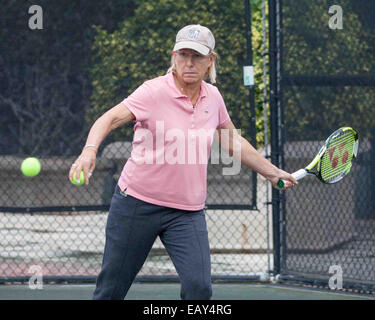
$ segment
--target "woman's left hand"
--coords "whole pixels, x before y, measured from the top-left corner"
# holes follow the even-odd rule
[[[89,184],[89,180],[95,168],[96,164],[96,150],[89,148],[83,150],[81,154],[72,165],[69,174],[69,179],[72,181],[75,172],[75,177],[79,177],[80,175],[81,169],[84,173],[85,181],[86,186],[87,185]]]

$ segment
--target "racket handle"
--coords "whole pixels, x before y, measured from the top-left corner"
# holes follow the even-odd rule
[[[281,189],[283,189],[285,184],[283,180],[281,179],[280,178],[277,184],[277,187]]]
[[[305,169],[301,169],[297,171],[293,173],[292,172],[292,176],[297,180],[299,180],[303,178],[307,175],[307,171]],[[277,185],[280,189],[284,188],[286,181],[281,179],[280,178],[277,184]]]

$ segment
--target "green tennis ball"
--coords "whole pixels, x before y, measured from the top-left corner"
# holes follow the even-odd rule
[[[85,181],[84,177],[84,173],[82,169],[80,175],[79,181],[77,178],[76,180],[76,174],[74,171],[73,176],[73,180],[71,180],[71,183],[75,185],[79,186],[83,185]]]
[[[41,170],[41,164],[39,160],[37,158],[33,157],[28,157],[22,161],[21,168],[20,168],[22,173],[26,176],[29,177],[33,177],[39,174]]]

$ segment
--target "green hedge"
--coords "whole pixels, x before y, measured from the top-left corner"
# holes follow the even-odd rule
[[[243,85],[243,66],[248,64],[246,60],[246,31],[244,2],[228,0],[201,0],[195,1],[183,0],[179,1],[167,0],[160,0],[142,1],[138,0],[134,16],[124,21],[118,29],[112,33],[107,32],[99,26],[95,27],[96,35],[93,47],[95,54],[94,65],[92,69],[92,83],[94,89],[91,98],[91,107],[87,113],[87,121],[92,124],[100,115],[124,99],[146,80],[165,74],[170,65],[170,61],[176,35],[179,29],[188,24],[199,24],[204,25],[211,29],[216,39],[216,45],[215,50],[218,54],[218,76],[216,84],[223,96],[229,112],[236,127],[242,129],[242,135],[248,138],[250,134],[250,108],[248,88]],[[254,59],[256,84],[256,102],[258,134],[258,143],[262,143],[263,121],[262,101],[263,89],[263,82],[262,77],[263,69],[261,53],[262,47],[261,0],[252,1],[252,11]],[[119,140],[129,139],[132,134],[132,126],[123,126],[114,132],[114,139]]]

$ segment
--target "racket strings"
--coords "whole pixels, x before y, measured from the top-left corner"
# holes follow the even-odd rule
[[[344,131],[342,134],[334,138],[328,143],[327,148],[322,158],[320,166],[320,172],[322,179],[326,182],[330,182],[337,181],[345,176],[349,171],[351,167],[351,163],[353,156],[353,149],[355,141],[354,135],[352,131]]]

